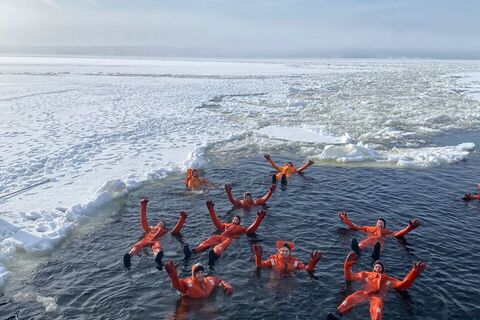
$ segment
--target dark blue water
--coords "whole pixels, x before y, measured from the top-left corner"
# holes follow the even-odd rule
[[[414,260],[425,260],[428,267],[406,294],[390,291],[385,306],[384,319],[480,319],[480,250],[480,202],[462,202],[461,196],[479,182],[480,155],[474,152],[468,161],[452,165],[423,169],[353,168],[312,166],[304,176],[293,177],[285,191],[278,188],[269,202],[268,213],[255,238],[240,237],[223,255],[212,273],[231,283],[236,291],[228,298],[220,291],[208,299],[192,303],[185,308],[165,273],[157,270],[151,256],[133,257],[131,271],[123,269],[122,258],[140,234],[138,210],[140,196],[150,197],[149,214],[150,225],[162,218],[172,227],[180,210],[186,210],[189,215],[182,233],[185,239],[192,247],[215,232],[204,203],[208,199],[214,199],[220,219],[227,220],[239,213],[245,225],[253,221],[256,211],[232,210],[222,189],[214,190],[207,194],[195,195],[184,192],[181,175],[172,175],[131,195],[121,213],[91,233],[70,239],[32,274],[9,292],[34,292],[44,296],[55,296],[59,308],[48,314],[39,302],[14,299],[9,295],[0,297],[0,316],[7,319],[117,319],[174,318],[176,313],[186,311],[179,319],[246,319],[255,318],[278,319],[322,319],[326,313],[334,311],[343,298],[357,286],[346,287],[343,278],[343,261],[348,252],[351,237],[362,238],[360,233],[346,230],[336,215],[339,210],[346,210],[353,221],[361,225],[374,224],[378,217],[387,219],[387,227],[396,230],[403,228],[411,218],[420,218],[422,225],[406,237],[406,242],[388,238],[382,257],[388,274],[401,278],[408,272]],[[295,241],[294,254],[307,263],[311,249],[318,249],[324,254],[316,269],[317,280],[302,272],[280,277],[267,269],[257,273],[253,264],[250,246],[254,241],[262,241],[265,257],[275,252],[275,242],[279,239]],[[260,152],[255,156],[239,159],[226,168],[211,166],[205,174],[214,183],[232,182],[234,193],[239,196],[248,189],[254,196],[263,194],[268,189],[270,168]],[[181,264],[182,256],[180,245],[169,235],[162,239],[166,259],[170,258]],[[436,142],[449,144],[470,140],[480,146],[480,135],[474,134],[442,137]],[[346,319],[365,319],[369,317],[368,306],[364,305],[354,309]],[[359,271],[371,268],[369,259],[364,255],[354,270]],[[297,156],[290,159],[280,152],[273,159],[302,162]],[[207,254],[201,254],[191,258],[191,263],[207,261]],[[189,276],[190,268],[179,267],[180,277]]]

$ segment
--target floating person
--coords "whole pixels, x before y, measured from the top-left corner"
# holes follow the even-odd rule
[[[383,238],[390,236],[401,238],[413,230],[420,226],[420,221],[416,219],[409,220],[409,225],[397,232],[385,228],[387,222],[382,218],[378,219],[375,226],[358,226],[351,222],[347,216],[347,213],[342,211],[338,214],[341,221],[350,228],[359,231],[364,231],[367,235],[359,244],[356,239],[352,239],[351,247],[358,257],[361,251],[370,246],[375,245],[371,256],[373,260],[378,260],[380,256],[380,253],[383,242]]]
[[[135,243],[130,251],[124,255],[124,266],[129,269],[131,265],[131,257],[138,254],[143,248],[150,247],[155,257],[155,261],[159,270],[161,270],[163,265],[162,263],[163,253],[162,247],[159,239],[169,231],[166,227],[166,223],[162,220],[155,226],[149,226],[147,220],[146,213],[147,215],[147,206],[149,199],[143,198],[140,203],[141,203],[140,215],[141,225],[144,231],[143,236]],[[186,244],[183,241],[180,236],[180,232],[187,218],[187,213],[182,211],[179,220],[172,230],[170,230],[171,235],[184,247],[184,253]]]
[[[187,176],[184,181],[185,184],[188,189],[197,191],[202,190],[209,187],[212,188],[216,187],[205,178],[204,177],[200,177],[199,173],[197,169],[190,168],[188,169],[187,170]]]
[[[389,276],[385,272],[384,266],[381,261],[376,261],[373,265],[372,272],[363,271],[365,272],[352,273],[351,269],[357,260],[357,255],[352,251],[347,257],[344,263],[344,275],[346,281],[357,281],[363,283],[363,289],[356,291],[351,294],[339,305],[335,314],[329,313],[326,320],[337,320],[352,309],[356,305],[363,302],[370,302],[370,314],[372,320],[381,320],[383,316],[384,306],[384,300],[389,288],[401,291],[405,291],[412,285],[415,280],[426,268],[426,264],[422,261],[414,262],[411,270],[402,280]]]
[[[195,249],[189,250],[188,245],[185,249],[187,259],[191,253],[199,253],[213,246],[215,246],[209,252],[209,259],[208,266],[213,267],[220,256],[236,238],[243,234],[253,234],[259,227],[266,214],[265,209],[257,212],[255,221],[247,228],[240,225],[241,219],[239,216],[234,216],[231,223],[221,222],[216,215],[214,208],[214,202],[210,200],[206,202],[212,222],[217,229],[222,232],[221,234],[212,236],[198,245]]]
[[[478,193],[473,194],[469,193],[464,195],[463,200],[480,200],[480,184],[478,184],[477,187]]]
[[[278,250],[276,254],[272,255],[266,260],[262,261],[262,255],[263,249],[260,244],[253,244],[252,249],[255,255],[255,264],[257,268],[271,268],[277,272],[290,273],[296,270],[304,270],[308,272],[313,272],[314,269],[321,257],[321,253],[317,250],[313,250],[310,255],[310,260],[307,266],[306,266],[298,259],[291,254],[291,252],[294,248],[294,243],[287,241],[282,241],[278,240],[276,245]]]
[[[304,164],[298,169],[297,170],[292,162],[286,162],[284,166],[281,167],[276,164],[275,163],[271,158],[272,157],[268,154],[263,155],[267,161],[272,165],[274,169],[278,171],[278,173],[273,175],[272,178],[272,183],[276,183],[276,181],[280,180],[282,185],[286,185],[287,184],[287,180],[292,174],[297,173],[302,174],[304,170],[313,164],[314,164],[314,160],[309,160],[308,162]]]
[[[232,191],[232,187],[230,184],[226,184],[225,189],[228,199],[234,206],[244,208],[250,208],[254,206],[260,205],[264,205],[272,195],[276,187],[275,183],[271,185],[267,193],[263,196],[253,200],[251,193],[246,192],[243,199],[238,199],[234,197]]]
[[[181,279],[178,278],[176,267],[172,260],[170,260],[165,263],[165,269],[172,283],[172,287],[178,291],[183,296],[189,297],[194,299],[205,298],[209,297],[216,287],[222,288],[227,296],[231,295],[233,292],[233,287],[228,283],[213,276],[204,276],[205,268],[199,263],[192,265],[192,276],[187,278]]]

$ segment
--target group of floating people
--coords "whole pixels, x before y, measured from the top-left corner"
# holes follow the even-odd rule
[[[209,237],[192,249],[183,241],[180,232],[187,218],[187,212],[181,212],[178,221],[172,229],[168,229],[164,220],[153,226],[147,223],[147,198],[140,201],[140,220],[144,233],[124,257],[124,267],[131,268],[131,258],[147,248],[151,248],[158,270],[165,268],[172,285],[182,296],[196,299],[208,297],[218,286],[228,295],[233,294],[233,288],[229,283],[214,276],[207,276],[203,265],[199,263],[193,264],[191,268],[191,276],[183,279],[178,278],[176,267],[172,259],[163,264],[163,250],[159,238],[169,233],[182,245],[185,262],[193,255],[210,249],[208,256],[208,265],[212,267],[234,240],[244,234],[254,234],[266,216],[266,209],[259,210],[253,223],[247,227],[241,225],[241,218],[235,215],[231,222],[221,221],[216,214],[213,201],[209,200],[206,204],[212,222],[219,234]],[[384,264],[379,260],[381,251],[384,247],[384,238],[389,237],[401,238],[421,225],[418,219],[410,220],[408,225],[399,231],[387,230],[385,219],[379,218],[374,226],[358,226],[351,221],[346,212],[341,211],[338,215],[340,220],[350,229],[364,232],[366,237],[359,242],[353,238],[351,242],[351,250],[344,262],[344,277],[347,282],[361,282],[363,287],[349,295],[338,307],[336,311],[325,316],[327,320],[339,319],[357,305],[363,302],[370,304],[371,319],[382,320],[384,308],[384,300],[389,288],[401,291],[407,290],[427,266],[423,261],[414,262],[411,271],[401,280],[386,274]],[[312,274],[322,255],[317,249],[311,252],[309,261],[306,265],[292,254],[295,246],[292,241],[278,240],[276,244],[277,252],[266,259],[262,259],[263,247],[257,243],[252,245],[253,258],[256,268],[270,268],[279,273],[290,273],[296,270],[304,270]],[[282,166],[277,166],[268,153],[265,158],[277,172],[272,175],[272,183],[266,194],[254,200],[250,193],[245,193],[242,199],[234,198],[231,185],[225,184],[225,191],[228,199],[234,207],[247,208],[265,205],[276,189],[276,184],[278,180],[284,186],[294,173],[301,173],[315,162],[310,160],[297,169],[291,161]],[[188,189],[194,190],[214,186],[208,180],[200,176],[197,169],[189,169],[184,182]],[[353,273],[352,269],[364,250],[373,246],[371,257],[373,261],[372,270]]]

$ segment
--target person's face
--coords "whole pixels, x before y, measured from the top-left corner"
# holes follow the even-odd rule
[[[286,165],[284,166],[293,167],[293,163],[292,162],[288,162],[284,164]]]
[[[285,258],[289,257],[291,252],[290,251],[289,249],[285,247],[281,247],[279,250],[280,255],[284,258]]]
[[[252,200],[252,198],[250,194],[245,194],[244,196],[244,200],[248,202],[251,202]]]
[[[199,174],[197,170],[193,170],[192,172],[192,176],[196,178],[200,177],[199,176]]]
[[[204,279],[204,273],[203,271],[199,271],[195,273],[195,277],[197,281],[202,282]]]
[[[384,228],[384,222],[381,220],[377,220],[377,221],[376,225],[382,228]]]
[[[162,220],[159,224],[159,225],[161,228],[165,228],[165,222],[163,221]]]
[[[379,273],[381,273],[383,270],[382,266],[379,264],[375,264],[373,267],[373,271]]]
[[[240,221],[238,217],[234,217],[232,221],[233,224],[237,225],[241,222]]]

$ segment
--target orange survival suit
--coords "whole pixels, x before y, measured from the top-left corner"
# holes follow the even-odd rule
[[[355,230],[362,231],[366,233],[366,238],[359,242],[359,246],[362,250],[369,246],[373,245],[377,242],[383,243],[383,238],[389,236],[400,238],[404,236],[410,232],[415,229],[420,225],[420,221],[416,219],[410,220],[408,226],[398,232],[392,231],[383,227],[379,226],[358,226],[351,222],[347,216],[346,212],[339,212],[339,216],[340,220],[350,228]],[[383,221],[383,219],[379,219]]]
[[[245,233],[250,234],[254,233],[258,228],[264,218],[266,214],[265,210],[258,211],[255,221],[247,228],[244,227],[239,224],[221,222],[216,215],[214,208],[214,202],[210,200],[206,202],[206,204],[212,221],[214,225],[218,230],[222,230],[222,233],[219,235],[215,235],[209,238],[201,243],[195,248],[191,251],[198,253],[203,251],[207,249],[213,245],[215,246],[213,250],[219,257],[222,252],[226,250],[228,246],[232,243],[233,239],[234,239]]]
[[[209,182],[206,178],[200,177],[194,177],[192,172],[197,170],[196,169],[190,168],[188,169],[187,170],[187,176],[184,181],[186,187],[190,189],[191,190],[198,190],[202,189],[203,186],[208,184]]]
[[[144,198],[141,201],[140,218],[142,227],[144,231],[144,234],[139,241],[135,243],[130,251],[124,257],[124,263],[127,268],[130,267],[130,257],[138,254],[144,247],[151,247],[157,264],[161,265],[161,259],[163,256],[162,248],[159,239],[169,231],[164,225],[164,221],[155,226],[149,226],[146,218],[148,199]],[[182,211],[179,220],[170,233],[175,236],[179,235],[181,229],[186,221],[187,213]]]
[[[295,173],[303,173],[303,171],[314,163],[314,161],[310,160],[298,169],[295,168],[292,162],[289,162],[285,163],[285,165],[281,167],[276,164],[271,158],[269,154],[265,154],[264,156],[267,161],[271,164],[274,169],[278,171],[276,175],[276,180],[281,180],[283,175],[285,175],[287,179],[292,175]]]
[[[233,287],[226,282],[212,276],[204,276],[202,282],[198,280],[195,275],[198,272],[204,270],[202,264],[194,264],[192,267],[192,276],[187,278],[181,279],[178,278],[176,267],[173,261],[169,260],[165,265],[165,269],[172,283],[172,287],[178,291],[181,295],[196,299],[209,297],[216,287],[221,287],[227,295],[231,295],[233,292]]]
[[[307,266],[306,266],[298,259],[291,254],[287,257],[283,257],[279,251],[276,255],[272,255],[266,260],[262,261],[262,252],[263,250],[260,244],[254,244],[252,248],[255,254],[255,264],[257,268],[265,268],[269,267],[276,271],[281,272],[288,273],[292,272],[296,270],[300,270],[313,271],[321,256],[320,252],[316,250],[312,251],[310,260]],[[294,247],[294,243],[286,241],[282,241],[278,240],[277,243],[277,249],[280,250],[285,245],[291,252]]]
[[[358,281],[363,283],[363,289],[353,292],[338,306],[337,313],[344,314],[351,310],[357,304],[368,301],[370,304],[370,314],[372,320],[381,320],[383,315],[384,305],[384,300],[389,288],[395,289],[401,291],[407,290],[413,283],[416,278],[425,270],[426,266],[424,262],[415,262],[410,272],[401,280],[387,275],[383,273],[383,263],[382,266],[382,272],[364,272],[352,273],[351,269],[353,265],[357,261],[357,257],[355,253],[351,252],[347,257],[344,263],[344,275],[346,281]],[[380,262],[376,261],[373,266]]]
[[[235,198],[232,193],[232,188],[230,184],[226,184],[225,186],[225,190],[228,198],[232,205],[239,207],[245,208],[249,208],[253,206],[260,205],[264,205],[269,198],[270,198],[274,191],[276,187],[275,183],[271,185],[268,192],[262,197],[258,198],[254,200],[248,200],[244,199],[240,200]],[[249,195],[251,199],[251,194],[249,193],[245,193],[245,195]]]

